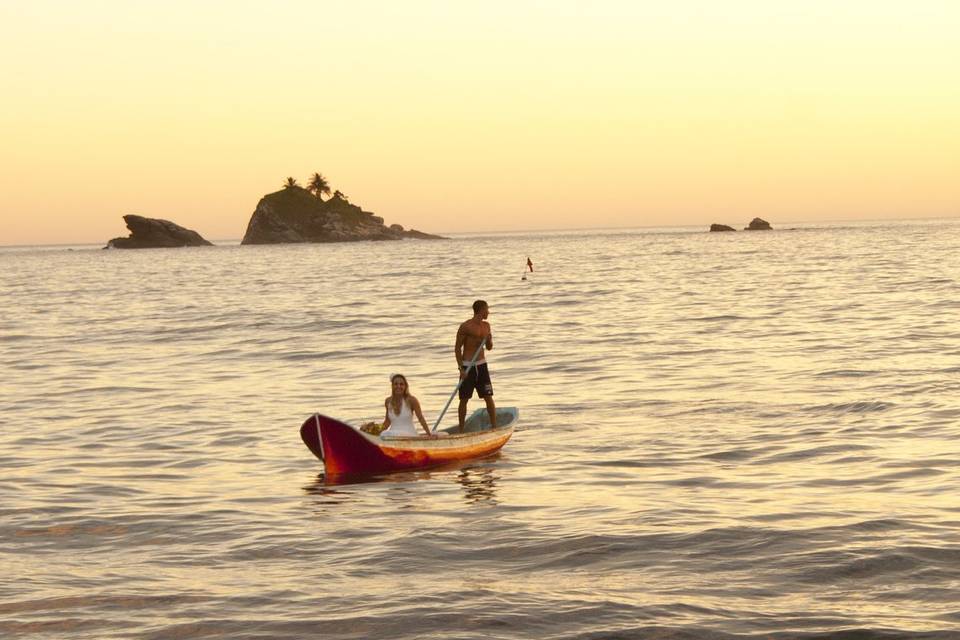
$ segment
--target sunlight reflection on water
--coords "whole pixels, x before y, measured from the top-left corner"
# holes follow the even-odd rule
[[[863,638],[911,637],[914,632],[960,633],[960,553],[955,489],[960,479],[960,334],[953,320],[959,301],[958,222],[804,227],[793,231],[727,234],[656,230],[472,236],[441,242],[240,247],[137,251],[0,250],[0,358],[5,364],[0,400],[7,427],[0,432],[0,553],[13,578],[0,583],[0,633],[76,637],[493,637],[767,637],[829,637],[842,629],[861,629]],[[380,418],[390,372],[404,371],[430,422],[457,382],[452,339],[475,297],[489,300],[496,347],[489,355],[497,402],[523,411],[517,432],[499,456],[447,468],[331,485],[296,433],[304,417],[318,410],[356,424]],[[537,267],[526,282],[520,279],[527,255]]]

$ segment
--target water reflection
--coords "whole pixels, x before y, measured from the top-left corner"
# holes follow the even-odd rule
[[[322,473],[316,476],[312,482],[303,487],[304,492],[308,494],[317,496],[323,503],[330,504],[338,504],[349,501],[350,495],[348,492],[332,488],[330,484]]]
[[[388,483],[398,485],[389,489],[391,495],[403,494],[412,495],[410,488],[403,486],[408,484],[426,480],[447,480],[453,472],[453,478],[462,489],[465,501],[469,504],[500,504],[496,497],[497,487],[500,476],[497,471],[489,462],[496,460],[499,456],[487,459],[486,463],[479,464],[475,461],[469,466],[456,466],[422,471],[395,473],[375,476],[369,475],[331,475],[319,474],[308,484],[302,488],[305,493],[317,498],[317,504],[326,506],[345,504],[358,501],[358,493],[344,489],[351,485],[375,484]]]
[[[323,493],[322,488],[360,484],[383,483],[404,483],[430,479],[432,477],[430,471],[413,471],[409,472],[397,472],[379,475],[365,474],[319,474],[314,481],[303,489],[309,493]]]
[[[387,474],[383,475],[364,475],[348,474],[331,475],[319,474],[308,484],[302,488],[307,495],[315,497],[314,505],[322,511],[330,507],[349,504],[358,504],[367,494],[360,491],[360,485],[369,484],[381,484],[385,483],[398,485],[387,490],[391,498],[401,498],[407,500],[413,493],[403,485],[414,482],[431,479],[431,473],[426,471]],[[348,489],[353,485],[357,485],[355,490]]]
[[[470,504],[477,504],[481,503],[495,505],[499,503],[496,497],[497,482],[500,478],[493,467],[486,466],[462,468],[458,473],[456,479],[463,489],[466,502]]]

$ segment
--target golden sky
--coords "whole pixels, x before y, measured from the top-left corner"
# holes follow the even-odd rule
[[[170,219],[213,240],[240,239],[259,198],[293,175],[303,183],[316,170],[356,203],[392,222],[436,232],[676,225],[744,224],[757,215],[772,222],[960,216],[960,1],[809,0],[545,1],[274,1],[0,0],[0,244],[99,242],[127,233],[120,216],[127,213]]]

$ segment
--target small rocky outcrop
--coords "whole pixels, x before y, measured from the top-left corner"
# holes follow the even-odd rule
[[[403,232],[404,237],[418,239],[422,239],[426,240],[433,239],[439,239],[442,237],[415,230],[417,229],[410,229]]]
[[[195,231],[180,226],[168,220],[149,218],[137,215],[130,214],[122,216],[130,233],[128,237],[120,237],[110,240],[105,248],[129,249],[152,248],[170,248],[192,246],[212,246],[212,243],[206,240]]]
[[[754,218],[744,230],[772,230],[770,223],[758,217]]]
[[[324,201],[299,186],[289,186],[280,191],[266,195],[261,199],[251,217],[241,244],[315,243],[371,240],[400,240],[405,238],[438,239],[442,237],[413,230],[405,230],[399,225],[384,226],[384,219],[364,210],[338,195]]]
[[[726,225],[715,223],[711,225],[709,231],[712,232],[732,232],[736,230],[732,227]]]

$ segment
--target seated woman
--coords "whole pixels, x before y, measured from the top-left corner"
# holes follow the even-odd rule
[[[390,376],[392,393],[385,400],[386,415],[380,437],[400,436],[409,437],[417,435],[413,422],[413,417],[415,413],[421,425],[428,436],[433,436],[425,420],[418,400],[409,393],[409,386],[405,377],[401,374],[394,374]]]

